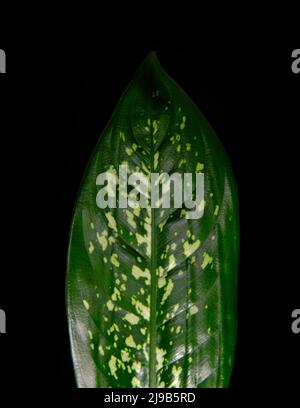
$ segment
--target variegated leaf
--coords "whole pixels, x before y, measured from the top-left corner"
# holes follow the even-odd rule
[[[236,294],[238,243],[238,216],[236,188],[229,162],[222,146],[208,122],[186,94],[162,69],[153,52],[145,60],[125,92],[94,150],[82,183],[76,204],[69,245],[67,288],[67,301],[72,353],[78,387],[228,387],[232,369],[236,334]],[[186,208],[119,208],[119,197],[115,208],[100,209],[95,201],[101,187],[97,183],[97,176],[105,171],[118,175],[120,164],[128,167],[128,176],[141,171],[148,181],[151,173],[204,173],[205,189],[202,203],[203,216],[198,219],[186,219]]]

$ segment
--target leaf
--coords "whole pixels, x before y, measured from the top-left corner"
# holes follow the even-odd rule
[[[82,182],[74,213],[69,244],[67,285],[67,304],[72,353],[78,387],[228,387],[233,364],[236,333],[236,294],[239,229],[237,195],[236,187],[228,159],[217,137],[205,118],[185,93],[162,69],[155,54],[151,53],[145,60],[119,102],[93,153]],[[148,181],[151,173],[204,173],[204,213],[200,219],[187,219],[185,208],[119,208],[120,200],[116,200],[116,208],[100,209],[96,202],[97,195],[103,186],[96,185],[97,176],[107,171],[116,175],[121,164],[128,166],[128,176],[136,171],[142,172]]]

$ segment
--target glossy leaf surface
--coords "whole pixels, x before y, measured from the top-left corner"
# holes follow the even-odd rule
[[[118,104],[93,153],[80,188],[72,224],[69,246],[67,286],[67,302],[72,354],[78,387],[228,387],[232,369],[236,334],[236,289],[238,254],[238,213],[236,188],[229,162],[222,146],[214,132],[202,114],[180,87],[167,75],[158,62],[153,52],[145,60]],[[204,173],[205,191],[202,206],[205,212],[200,219],[187,219],[184,208],[120,208],[118,197],[116,208],[100,209],[95,202],[100,186],[95,183],[99,174],[108,171],[117,176],[120,164],[128,166],[128,176],[137,171],[143,173],[149,181],[150,173]]]

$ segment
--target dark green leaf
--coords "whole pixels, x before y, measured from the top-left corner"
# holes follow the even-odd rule
[[[162,69],[154,53],[147,57],[123,96],[94,150],[81,186],[74,213],[69,246],[67,287],[68,297],[67,303],[73,360],[78,387],[228,387],[232,369],[236,334],[236,293],[238,246],[238,215],[236,186],[228,160],[222,146],[208,122],[186,94]],[[150,173],[189,173],[203,172],[205,181],[204,214],[201,219],[187,219],[185,209],[143,208],[139,210],[127,209],[117,208],[100,209],[96,203],[96,197],[101,188],[96,182],[98,174],[108,171],[118,173],[119,166],[126,163],[130,174],[136,171],[143,172],[147,178]]]

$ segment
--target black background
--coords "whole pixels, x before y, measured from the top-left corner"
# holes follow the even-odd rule
[[[291,72],[291,52],[299,46],[299,39],[286,31],[284,38],[274,27],[246,26],[232,32],[201,27],[189,33],[175,24],[168,29],[131,26],[133,33],[125,25],[115,30],[96,30],[89,36],[79,27],[72,32],[62,24],[39,34],[4,43],[5,35],[0,38],[0,47],[7,52],[7,74],[0,77],[1,107],[1,169],[3,253],[0,280],[0,305],[7,313],[7,334],[0,336],[0,371],[2,387],[23,385],[32,392],[38,387],[62,391],[75,386],[70,355],[64,300],[65,263],[70,222],[75,198],[85,166],[100,135],[127,84],[148,52],[156,50],[161,63],[168,73],[186,91],[207,117],[227,150],[238,182],[240,198],[241,246],[239,281],[239,326],[235,365],[229,395],[238,396],[263,394],[268,397],[281,391],[290,395],[299,384],[299,336],[291,334],[291,311],[299,306],[298,228],[299,224],[298,176],[299,172],[297,141],[299,137],[300,76]]]

